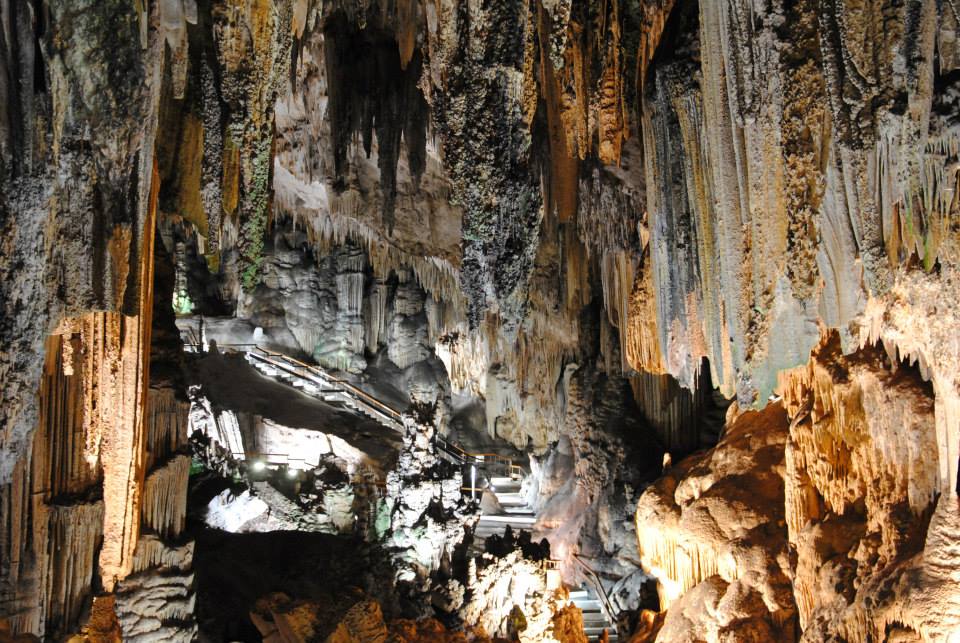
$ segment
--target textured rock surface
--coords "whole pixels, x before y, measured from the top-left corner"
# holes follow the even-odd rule
[[[883,636],[894,623],[904,637],[908,632],[934,639],[936,630],[929,629],[930,617],[909,609],[895,616],[886,610],[906,602],[897,589],[890,598],[888,587],[914,583],[907,580],[925,565],[916,561],[900,564],[929,547],[925,554],[936,560],[946,552],[936,553],[940,527],[929,518],[938,504],[938,524],[949,523],[953,501],[948,495],[935,502],[938,479],[936,464],[936,437],[932,386],[923,380],[918,369],[898,362],[879,347],[867,346],[847,357],[840,354],[837,336],[826,337],[807,366],[783,377],[784,400],[793,418],[787,450],[786,514],[790,540],[797,553],[794,590],[805,640],[822,640],[837,633],[854,640]],[[931,602],[938,591],[919,581],[909,590],[914,598],[931,592]],[[957,612],[949,607],[935,618],[949,630]]]
[[[661,608],[668,610],[657,640],[670,641],[721,640],[731,636],[736,640],[793,640],[796,630],[796,610],[791,584],[791,569],[787,546],[787,528],[784,519],[784,446],[788,436],[788,418],[780,404],[771,405],[761,412],[746,412],[730,424],[720,442],[709,452],[693,456],[664,471],[664,475],[639,498],[636,519],[641,565],[657,577]]]
[[[56,637],[70,632],[94,593],[131,589],[115,610],[130,633],[189,636],[189,561],[160,574],[184,545],[186,404],[171,310],[232,318],[210,324],[233,338],[257,338],[344,370],[397,405],[436,408],[431,421],[413,422],[387,499],[402,577],[430,590],[428,579],[452,549],[468,517],[454,502],[457,489],[422,437],[447,431],[449,408],[477,410],[456,431],[482,430],[534,455],[528,493],[570,576],[573,551],[599,556],[601,570],[633,610],[638,576],[634,552],[660,580],[668,611],[658,638],[944,638],[957,626],[955,549],[960,438],[960,295],[957,179],[960,160],[960,23],[954,2],[869,0],[538,1],[526,2],[287,0],[90,2],[0,0],[0,542],[0,629]],[[235,388],[236,422],[210,407],[206,424],[223,446],[224,474],[248,419],[258,415],[285,427],[316,427],[387,461],[397,437],[279,393],[250,395],[240,368],[219,387]],[[763,407],[777,389],[790,420],[775,406],[730,424],[720,446],[670,469],[638,502],[668,537],[631,532],[632,505],[665,451],[677,456],[711,444],[718,414],[712,384],[745,409]],[[171,596],[169,618],[158,626],[145,611],[160,596]],[[205,359],[188,367],[222,375]],[[759,486],[745,499],[742,477]]]
[[[386,493],[377,526],[385,548],[394,562],[396,581],[412,593],[427,593],[430,589],[432,572],[439,570],[442,564],[449,565],[457,550],[464,547],[464,538],[479,516],[476,509],[461,493],[463,482],[459,468],[440,458],[435,441],[437,416],[435,406],[413,405],[404,416],[404,444],[395,469],[387,475]]]

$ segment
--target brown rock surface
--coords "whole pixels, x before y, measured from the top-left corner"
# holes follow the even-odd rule
[[[668,611],[657,641],[720,640],[731,632],[753,633],[747,640],[790,640],[795,632],[796,609],[792,592],[783,505],[784,445],[787,438],[788,418],[779,402],[760,412],[745,412],[731,423],[715,449],[691,456],[666,470],[661,478],[643,493],[637,504],[636,521],[642,567],[657,577],[661,606]]]

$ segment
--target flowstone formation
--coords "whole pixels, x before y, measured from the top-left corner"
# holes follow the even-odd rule
[[[499,0],[249,0],[0,0],[0,637],[98,640],[307,640],[581,640],[617,623],[619,640],[948,641],[960,634],[958,469],[960,458],[960,16],[953,0]],[[550,544],[550,561],[507,547],[499,526],[486,544],[473,532],[476,521],[519,524]],[[568,596],[602,610],[581,615]],[[350,584],[331,597],[331,578]]]
[[[895,632],[935,639],[955,630],[957,613],[941,604],[939,582],[932,579],[944,571],[937,559],[947,553],[924,547],[938,541],[943,524],[950,521],[957,503],[946,494],[937,499],[937,470],[931,454],[937,450],[932,388],[917,368],[899,360],[898,355],[869,344],[849,356],[840,355],[838,337],[826,336],[807,366],[783,376],[784,400],[792,418],[787,457],[786,515],[789,537],[797,553],[794,587],[801,624],[807,640],[825,640],[837,633],[854,640]],[[929,609],[943,610],[934,617]]]
[[[657,579],[660,607],[667,612],[657,640],[796,640],[796,609],[791,584],[791,572],[784,512],[784,449],[788,436],[788,417],[781,404],[776,403],[759,412],[748,411],[730,421],[720,442],[711,451],[695,455],[664,469],[664,475],[643,493],[636,508],[636,522],[640,562]]]

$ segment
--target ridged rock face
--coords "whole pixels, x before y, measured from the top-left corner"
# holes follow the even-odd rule
[[[960,461],[960,256],[957,185],[960,162],[960,19],[951,0],[825,0],[577,1],[148,0],[0,0],[0,527],[0,628],[55,637],[71,632],[93,593],[116,591],[97,608],[107,626],[158,638],[191,637],[190,557],[184,547],[186,400],[172,311],[231,317],[222,326],[266,339],[373,382],[381,372],[418,408],[436,405],[437,421],[413,421],[389,501],[403,577],[423,585],[439,561],[423,542],[453,546],[466,519],[452,500],[457,486],[421,439],[444,429],[450,392],[470,398],[489,435],[532,453],[537,507],[562,550],[597,553],[606,571],[635,574],[632,545],[664,591],[663,640],[742,638],[942,638],[960,626],[956,604],[957,473]],[[681,462],[636,500],[664,450],[679,456],[710,444],[722,405],[709,394],[714,385],[743,410],[716,448]],[[418,531],[433,502],[454,524]],[[229,444],[240,426],[209,425]],[[146,612],[157,600],[169,603],[159,620]],[[630,533],[634,502],[645,519]]]
[[[17,459],[29,451],[29,438],[37,422],[36,385],[41,375],[43,342],[64,315],[78,316],[89,310],[113,310],[135,315],[141,284],[137,266],[152,263],[151,174],[162,59],[163,30],[156,15],[132,11],[122,2],[54,2],[39,8],[23,2],[4,2],[2,8],[4,39],[0,46],[0,66],[4,78],[0,85],[0,230],[4,240],[0,250],[0,343],[0,378],[4,383],[0,408],[0,482],[9,483]]]
[[[666,468],[662,477],[640,497],[635,514],[641,564],[657,578],[660,604],[668,613],[657,641],[726,640],[793,640],[797,629],[784,515],[784,446],[788,436],[788,417],[779,403],[759,412],[747,412],[730,423],[716,448]]]
[[[898,568],[898,562],[916,555],[932,540],[927,527],[935,507],[937,490],[936,439],[932,386],[923,380],[919,371],[877,347],[868,346],[846,357],[841,355],[836,335],[825,340],[807,366],[783,377],[784,400],[793,418],[787,450],[786,517],[790,541],[797,553],[794,586],[800,620],[807,640],[821,640],[838,631],[851,640],[881,636],[894,621],[898,629],[930,637],[938,630],[929,628],[929,618],[909,610],[895,616],[888,611],[906,597],[886,595],[881,587],[911,574],[909,565]],[[933,591],[923,582],[911,590],[917,596]],[[944,496],[939,514],[947,513],[955,501]],[[945,621],[957,612],[943,613]]]
[[[699,7],[674,10],[669,38],[653,61],[643,99],[643,135],[647,172],[653,288],[656,294],[659,342],[667,370],[687,382],[703,355],[709,357],[714,381],[744,404],[763,403],[774,387],[777,371],[803,361],[819,337],[817,322],[843,329],[862,312],[868,298],[882,296],[895,281],[897,268],[915,257],[926,270],[950,257],[944,247],[955,180],[947,148],[956,147],[956,116],[941,112],[941,103],[953,101],[952,19],[930,2],[911,8],[878,3],[869,10],[843,2],[822,6],[807,1],[757,9],[740,2],[703,3]],[[650,322],[641,314],[633,322],[642,326]]]

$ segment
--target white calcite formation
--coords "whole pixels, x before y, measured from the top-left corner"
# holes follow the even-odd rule
[[[269,507],[264,500],[252,494],[248,489],[236,494],[228,489],[215,496],[207,505],[206,510],[205,522],[209,527],[233,533],[243,532],[247,524],[259,518],[267,513]]]
[[[233,533],[281,531],[298,531],[334,534],[351,534],[359,515],[369,513],[373,508],[366,502],[356,503],[357,498],[353,485],[347,482],[341,484],[328,486],[323,485],[308,494],[298,495],[295,502],[267,482],[255,482],[251,487],[238,492],[228,489],[215,496],[207,505],[204,521],[209,527]],[[282,483],[285,474],[281,473],[277,478]]]
[[[429,592],[432,573],[440,569],[441,563],[450,561],[466,534],[478,518],[477,508],[466,499],[461,491],[463,484],[460,468],[442,459],[435,444],[437,415],[435,406],[415,404],[403,415],[404,441],[395,469],[387,475],[386,492],[377,522],[377,531],[381,534],[382,544],[389,554],[394,564],[397,582],[410,588],[412,592]]]
[[[565,591],[549,585],[547,573],[541,562],[525,559],[518,549],[498,559],[487,554],[470,562],[465,590],[466,598],[456,611],[462,621],[492,636],[508,637],[512,635],[510,620],[511,615],[517,608],[522,613],[527,627],[518,633],[521,643],[554,643],[553,631],[555,614],[563,609],[567,603]]]

